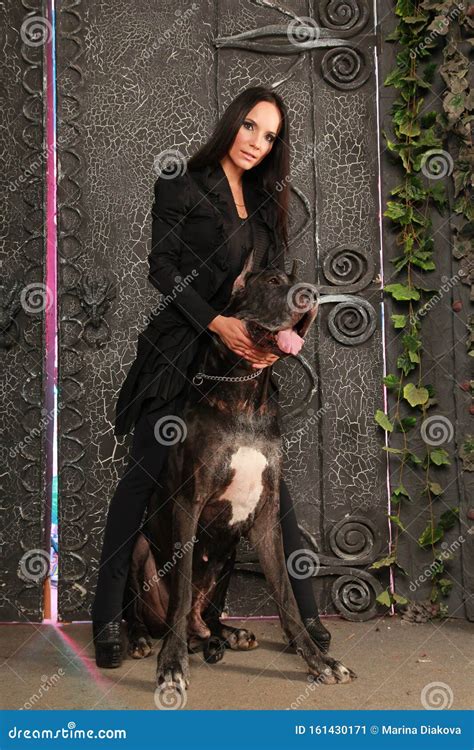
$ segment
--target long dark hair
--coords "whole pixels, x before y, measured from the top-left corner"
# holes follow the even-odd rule
[[[208,141],[194,154],[188,159],[187,164],[190,169],[215,164],[226,156],[237,134],[249,111],[260,101],[267,101],[273,103],[278,107],[281,117],[280,128],[270,152],[258,165],[250,170],[252,177],[270,196],[269,201],[270,206],[275,200],[277,215],[277,229],[288,250],[289,156],[289,122],[287,108],[279,94],[265,86],[253,86],[245,89],[230,103],[218,121]]]

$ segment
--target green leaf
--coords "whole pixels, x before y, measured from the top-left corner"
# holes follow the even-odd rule
[[[427,271],[436,269],[435,263],[431,260],[425,260],[420,257],[420,254],[417,253],[410,258],[410,262],[414,265],[419,267],[423,270]]]
[[[443,489],[439,483],[430,481],[428,485],[430,491],[433,495],[438,496],[442,494],[443,493]]]
[[[390,593],[386,590],[380,593],[376,598],[376,601],[383,605],[387,607],[391,607],[391,600]]]
[[[423,128],[424,129],[428,128],[436,122],[437,114],[439,114],[435,111],[431,110],[431,111],[425,113],[421,116],[420,121]]]
[[[438,63],[430,62],[424,68],[424,80],[429,83],[433,83],[438,67]],[[430,113],[426,113],[421,119],[422,128],[426,128],[433,123],[436,119],[436,112],[432,112]]]
[[[399,379],[393,374],[388,374],[387,376],[383,377],[383,382],[387,387],[389,389],[393,389],[398,387],[400,383]]]
[[[399,421],[400,427],[403,432],[407,432],[408,430],[413,428],[416,424],[417,423],[417,419],[414,415],[413,417],[405,417],[400,420]]]
[[[389,519],[399,528],[404,532],[406,529],[401,521],[398,516],[394,515],[389,515]]]
[[[413,351],[409,351],[408,354],[409,358],[411,362],[416,364],[420,363],[420,358],[418,353]]]
[[[422,464],[421,460],[417,455],[412,452],[407,452],[407,458],[408,462],[415,466]]]
[[[420,148],[424,149],[434,147],[442,148],[443,142],[441,138],[437,134],[434,126],[425,129],[420,135],[416,142],[412,142],[411,145]],[[423,153],[419,155],[422,159],[427,157]]]
[[[375,562],[371,565],[370,564],[369,569],[379,569],[385,567],[387,567],[393,564],[395,564],[396,560],[395,555],[393,552],[391,555]]]
[[[409,299],[420,300],[420,295],[417,289],[398,283],[394,284],[385,285],[384,290],[393,296],[397,300],[411,300]]]
[[[429,194],[433,200],[439,212],[447,205],[447,200],[446,191],[445,187],[442,182],[435,182],[429,189]]]
[[[438,466],[447,465],[451,464],[447,451],[441,448],[437,448],[429,452],[429,457],[431,462]]]
[[[410,206],[407,207],[406,205],[392,201],[387,201],[387,208],[383,214],[386,217],[391,219],[396,222],[399,222],[404,224],[409,222],[411,220],[412,210]]]
[[[459,516],[459,507],[455,507],[446,511],[441,515],[437,525],[433,528],[430,522],[417,540],[422,547],[433,544],[439,541],[444,537],[444,532],[454,527]]]
[[[387,35],[384,39],[385,43],[386,42],[398,41],[400,32],[397,26],[394,31],[390,34]]]
[[[408,603],[408,599],[407,599],[401,595],[397,594],[398,593],[393,593],[392,597],[395,602],[401,604],[406,604]]]
[[[394,326],[395,329],[401,329],[405,327],[407,318],[406,315],[396,314],[392,314],[391,316]]]
[[[438,527],[439,526],[432,527],[431,523],[429,523],[422,533],[418,539],[419,544],[423,547],[434,544],[438,541],[443,538],[444,534],[443,530]]]
[[[409,499],[410,499],[409,493],[408,493],[406,489],[402,483],[400,483],[400,484],[397,488],[393,490],[393,494],[397,496],[403,496]]]
[[[426,287],[424,286],[418,286],[417,289],[427,294],[431,297],[436,295],[439,293],[439,289]]]
[[[449,509],[442,514],[439,521],[438,526],[445,531],[453,528],[456,523],[459,516],[459,507],[456,507]]]
[[[404,397],[412,407],[426,403],[429,397],[429,394],[427,389],[423,387],[418,388],[412,383],[408,383],[403,390],[403,395]]]
[[[451,118],[451,120],[457,120],[464,110],[466,102],[466,97],[464,92],[455,93],[449,92],[446,96],[443,101],[443,108],[448,114]]]
[[[394,428],[387,415],[381,410],[377,410],[375,416],[375,420],[377,424],[383,428],[386,432],[392,432]]]
[[[410,352],[416,352],[421,348],[422,344],[420,339],[416,337],[411,334],[405,334],[402,338],[403,343]]]
[[[415,364],[411,362],[407,354],[403,352],[402,354],[397,357],[397,367],[401,369],[406,377],[415,367]]]
[[[390,191],[390,195],[397,195],[406,200],[422,201],[426,198],[427,192],[425,187],[417,175],[412,174],[408,176],[404,183],[400,184]]]
[[[442,578],[437,581],[443,596],[447,596],[449,592],[453,585],[453,583],[450,579]]]
[[[390,259],[390,261],[394,266],[395,270],[398,272],[403,268],[408,265],[409,261],[409,258],[403,255],[401,256],[397,256],[396,258]]]

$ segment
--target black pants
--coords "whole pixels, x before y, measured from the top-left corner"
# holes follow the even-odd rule
[[[156,440],[153,429],[144,409],[136,424],[127,467],[117,486],[109,506],[101,556],[97,586],[91,613],[93,620],[108,621],[122,619],[123,598],[134,544],[149,498],[155,489],[160,490],[160,475],[166,464],[166,459],[170,446],[164,445]],[[303,547],[291,497],[283,478],[280,483],[280,515],[285,555],[286,559],[294,551]],[[313,593],[311,578],[293,578],[290,573],[290,580],[302,617],[315,617],[318,613]],[[182,401],[179,396],[163,407],[161,416],[181,414]]]

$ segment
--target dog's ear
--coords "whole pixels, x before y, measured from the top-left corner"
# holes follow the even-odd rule
[[[236,278],[233,285],[231,294],[233,294],[237,291],[244,288],[245,286],[247,275],[252,271],[256,252],[254,247],[249,254],[240,273]]]

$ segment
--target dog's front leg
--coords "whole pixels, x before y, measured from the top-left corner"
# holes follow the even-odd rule
[[[169,688],[183,691],[189,684],[189,663],[187,645],[187,617],[191,609],[192,599],[193,550],[197,525],[201,507],[197,501],[189,501],[181,495],[174,500],[172,526],[173,554],[170,588],[170,595],[167,616],[168,632],[158,655],[156,680],[159,688]]]
[[[249,540],[258,552],[260,563],[278,609],[281,624],[289,642],[294,644],[296,650],[305,660],[309,667],[309,673],[317,677],[319,682],[326,684],[333,684],[337,682],[347,682],[357,675],[353,671],[345,667],[341,662],[324,655],[310,637],[302,621],[287,572],[281,529],[277,514],[273,512],[272,504],[268,502],[266,507],[259,515],[249,533]]]

